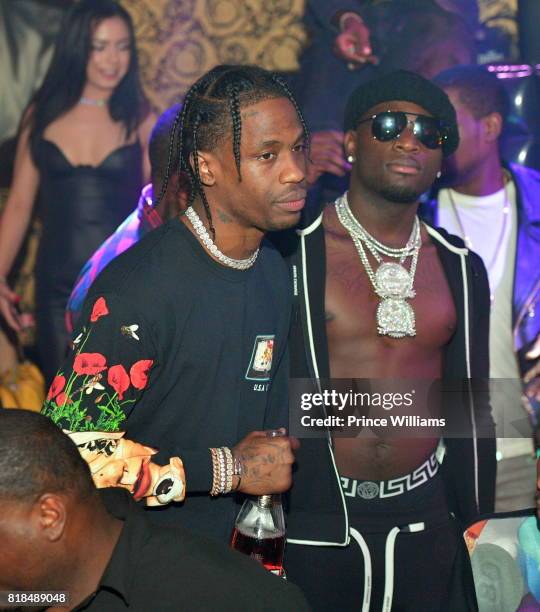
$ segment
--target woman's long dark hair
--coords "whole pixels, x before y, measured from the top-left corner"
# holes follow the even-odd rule
[[[109,103],[109,112],[113,120],[122,122],[126,130],[126,139],[132,134],[146,114],[148,107],[140,85],[138,65],[133,24],[129,13],[114,0],[79,0],[66,14],[58,35],[52,60],[42,85],[34,95],[29,104],[31,111],[27,116],[30,127],[30,138],[32,146],[41,137],[47,126],[75,105],[81,97],[86,80],[86,69],[91,50],[93,29],[103,20],[114,17],[119,17],[126,23],[130,37],[130,62],[128,71],[111,96]]]

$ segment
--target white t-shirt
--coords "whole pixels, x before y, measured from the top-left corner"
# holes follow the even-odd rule
[[[523,425],[526,420],[526,414],[521,402],[521,379],[517,360],[514,350],[512,316],[514,269],[516,249],[517,221],[516,193],[514,184],[511,180],[503,189],[486,196],[468,196],[449,189],[440,190],[438,198],[438,225],[465,239],[468,247],[482,257],[488,273],[492,301],[490,327],[490,357],[491,401],[499,438],[497,442],[498,456],[507,458],[532,452],[532,440],[523,437],[523,431],[519,432],[511,424],[516,421]],[[457,210],[457,215],[452,204],[452,200]],[[502,212],[506,206],[508,213]]]

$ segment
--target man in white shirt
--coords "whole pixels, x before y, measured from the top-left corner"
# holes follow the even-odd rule
[[[505,167],[501,161],[498,143],[509,107],[505,91],[498,79],[481,66],[463,66],[444,71],[434,80],[445,90],[456,110],[460,135],[460,144],[455,154],[449,158],[443,172],[442,187],[425,215],[434,223],[461,237],[468,248],[477,252],[483,259],[487,269],[491,292],[490,355],[491,402],[497,427],[497,447],[498,469],[496,499],[496,511],[508,511],[534,506],[535,470],[531,424],[535,426],[540,415],[536,407],[540,398],[538,379],[540,369],[538,365],[540,320],[535,317],[535,306],[540,298],[540,233],[537,222],[540,217],[540,174],[531,169],[512,165]]]

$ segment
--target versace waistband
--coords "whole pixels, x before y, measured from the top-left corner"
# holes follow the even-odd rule
[[[359,497],[365,500],[390,498],[401,495],[418,487],[425,483],[436,475],[439,469],[439,464],[435,451],[427,460],[411,473],[391,480],[379,481],[358,480],[345,477],[341,477],[342,488],[346,497]]]

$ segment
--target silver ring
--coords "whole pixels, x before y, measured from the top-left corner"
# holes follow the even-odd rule
[[[266,436],[270,438],[278,437],[282,437],[286,435],[282,430],[276,429],[278,430],[269,430],[266,432]]]

